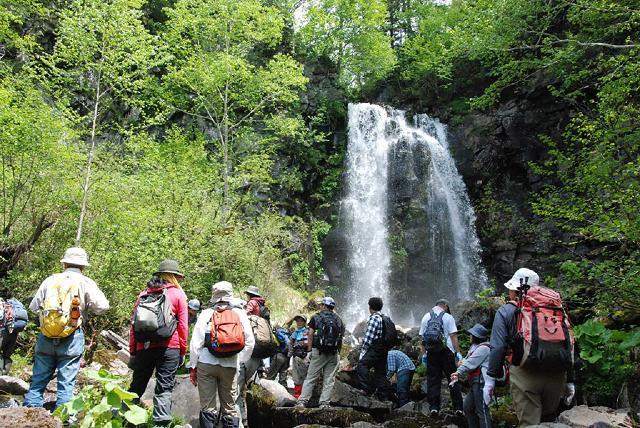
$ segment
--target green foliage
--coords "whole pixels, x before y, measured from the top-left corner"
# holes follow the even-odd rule
[[[104,427],[122,427],[126,422],[135,426],[146,424],[149,418],[147,411],[141,407],[133,403],[134,399],[138,398],[137,394],[127,391],[121,386],[127,379],[110,374],[107,370],[101,369],[100,371],[86,370],[82,373],[92,382],[81,389],[78,395],[71,401],[61,406],[53,413],[64,422],[68,421],[71,416],[76,416],[81,428]]]
[[[611,405],[616,402],[621,386],[628,376],[633,372],[635,365],[631,358],[631,350],[640,346],[640,330],[625,331],[608,329],[602,324],[595,320],[591,320],[575,327],[574,331],[580,347],[580,357],[585,365],[585,371],[589,373],[584,386],[586,393],[596,397],[602,405]]]
[[[313,56],[330,58],[338,67],[340,84],[349,91],[356,93],[385,78],[395,65],[396,60],[389,36],[384,31],[388,14],[386,3],[380,0],[324,0],[311,5],[307,13],[305,25],[299,30],[298,36],[303,47]]]

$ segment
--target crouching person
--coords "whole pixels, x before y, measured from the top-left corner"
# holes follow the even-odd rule
[[[237,428],[240,422],[235,404],[238,394],[236,381],[240,363],[246,362],[251,356],[255,343],[249,319],[242,307],[242,301],[233,298],[233,288],[231,283],[224,281],[213,284],[211,302],[213,306],[201,312],[197,320],[190,343],[190,359],[189,364],[191,383],[198,388],[201,409],[200,427],[214,427],[221,420],[223,428]],[[217,397],[220,402],[220,415],[217,414]]]
[[[463,408],[469,428],[491,428],[492,423],[489,408],[485,403],[483,397],[483,389],[485,382],[491,348],[487,340],[489,333],[487,329],[481,324],[476,324],[469,331],[472,344],[467,355],[462,361],[456,372],[451,375],[451,382],[458,382],[460,379],[465,380],[470,384],[470,391],[464,398]]]

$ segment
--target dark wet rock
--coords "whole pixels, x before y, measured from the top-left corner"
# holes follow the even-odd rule
[[[364,411],[370,414],[377,420],[382,420],[388,417],[391,412],[393,405],[391,401],[380,401],[373,397],[366,396],[359,390],[342,382],[336,381],[332,392],[331,401],[332,404],[343,407],[349,407]]]
[[[190,383],[189,375],[177,375],[176,382],[172,395],[172,413],[179,417],[187,423],[193,426],[199,426],[198,418],[200,409],[200,404],[199,400],[198,389]],[[153,399],[153,393],[155,386],[155,379],[151,379],[144,394],[141,398],[141,401],[146,404],[151,404]]]
[[[29,384],[21,379],[16,377],[8,376],[0,376],[0,393],[3,393],[11,395],[23,395],[27,392],[29,388]]]
[[[40,428],[62,428],[62,422],[58,419],[51,415],[48,411],[43,408],[30,408],[21,407],[17,408],[0,409],[0,427]]]

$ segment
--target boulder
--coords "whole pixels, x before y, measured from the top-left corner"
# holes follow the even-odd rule
[[[272,427],[283,428],[292,428],[304,424],[316,426],[347,427],[356,422],[362,421],[367,422],[373,422],[372,416],[366,413],[349,408],[334,407],[325,409],[315,408],[285,408],[279,407],[274,410],[272,418],[273,422]],[[253,428],[256,424],[250,423]]]
[[[587,428],[595,425],[602,426],[632,426],[631,421],[628,415],[629,409],[620,409],[616,410],[605,407],[589,407],[585,405],[580,405],[572,408],[561,413],[557,420],[559,423],[569,425],[576,428]]]
[[[0,376],[0,392],[11,395],[25,395],[29,388],[29,384],[21,379],[15,377],[9,376]]]
[[[264,389],[263,394],[270,394],[273,401],[278,408],[289,402],[296,400],[287,390],[284,386],[273,380],[260,379],[257,384]]]
[[[190,383],[189,375],[177,375],[176,382],[172,396],[172,413],[185,421],[186,423],[198,428],[199,424],[198,420],[200,409],[200,404],[199,400],[198,389]],[[152,402],[156,383],[155,379],[151,379],[141,399],[142,402]]]
[[[58,419],[51,415],[48,411],[43,408],[28,408],[21,407],[15,408],[0,409],[0,427],[40,428],[62,428],[62,422]]]
[[[340,381],[335,381],[334,387],[332,391],[331,400],[332,404],[343,407],[349,407],[364,411],[373,415],[378,420],[384,418],[391,413],[393,406],[392,402],[388,401],[381,401],[369,396],[363,395],[361,391]]]

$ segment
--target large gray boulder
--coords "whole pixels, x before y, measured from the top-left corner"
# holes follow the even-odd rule
[[[21,379],[16,377],[8,376],[0,376],[0,392],[11,395],[25,395],[29,388],[29,384]]]
[[[40,428],[62,428],[62,422],[58,419],[51,415],[48,411],[43,408],[30,408],[21,407],[17,408],[0,409],[0,427]]]
[[[614,426],[633,426],[628,415],[629,409],[619,409],[615,410],[607,407],[589,407],[585,405],[581,405],[562,412],[558,418],[557,422],[568,425],[575,428],[586,428],[594,426],[605,427]]]
[[[263,394],[270,394],[270,398],[276,405],[276,407],[280,407],[287,403],[295,400],[295,398],[288,392],[286,388],[277,382],[273,380],[260,379],[257,384],[264,389]]]
[[[391,412],[393,405],[390,401],[381,401],[374,398],[363,395],[361,391],[340,381],[335,381],[334,387],[332,391],[331,399],[331,403],[343,407],[351,407],[368,411],[373,410],[380,410],[388,412]]]
[[[191,384],[189,379],[189,375],[180,375],[176,377],[176,384],[173,391],[172,398],[172,413],[181,418],[187,423],[195,427],[199,427],[199,420],[200,404],[199,400],[198,389]],[[141,398],[144,403],[150,403],[153,399],[154,390],[156,383],[155,379],[151,379],[144,394]]]

